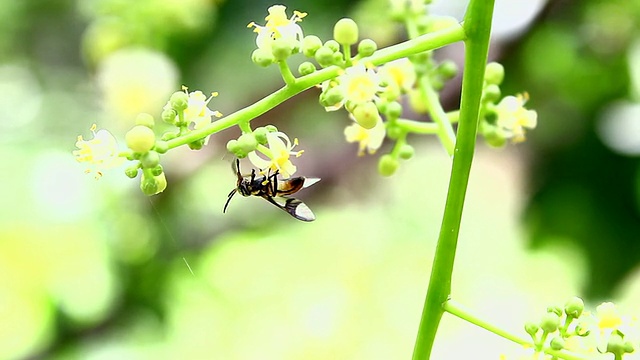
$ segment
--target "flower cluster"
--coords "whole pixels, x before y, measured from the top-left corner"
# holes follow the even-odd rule
[[[162,119],[178,128],[177,132],[169,131],[163,134],[161,139],[157,139],[154,131],[155,121],[152,115],[144,113],[139,114],[136,119],[135,124],[125,135],[125,142],[128,149],[120,151],[115,137],[108,131],[103,129],[96,131],[96,124],[91,127],[93,138],[85,141],[82,136],[78,136],[76,144],[78,150],[72,151],[77,161],[85,164],[89,167],[86,172],[96,172],[96,178],[102,177],[104,171],[121,165],[127,160],[133,161],[132,165],[125,169],[125,174],[131,178],[135,178],[141,171],[141,190],[148,195],[153,195],[163,191],[166,187],[167,183],[163,168],[160,164],[160,155],[166,152],[169,148],[167,141],[188,134],[194,130],[200,129],[212,122],[212,117],[218,117],[222,116],[219,112],[209,109],[208,104],[212,98],[218,94],[214,93],[208,98],[200,91],[188,92],[185,86],[182,91],[174,93],[163,109]],[[208,136],[194,140],[188,144],[193,148],[200,148],[207,142]]]
[[[500,64],[496,63],[488,63],[485,74],[485,85],[483,93],[482,113],[484,115],[480,124],[479,132],[484,135],[486,140],[490,145],[498,147],[504,146],[507,140],[516,143],[525,141],[525,129],[534,129],[537,125],[537,112],[533,110],[524,108],[529,98],[527,92],[513,96],[506,96],[497,102],[501,95],[498,85],[502,82],[504,75],[504,70]]]
[[[610,357],[599,357],[599,355],[611,353],[618,359],[632,359],[627,354],[640,357],[640,318],[629,316],[622,316],[615,305],[608,301],[597,306],[595,314],[584,310],[584,302],[576,297],[569,300],[564,307],[549,307],[539,322],[532,322],[525,325],[526,332],[532,337],[534,346],[523,350],[526,359],[551,359],[555,357],[545,354],[549,351],[567,351],[573,354],[586,356],[590,359],[605,359]],[[500,358],[505,360],[511,358],[504,355]],[[523,359],[522,355],[515,358]]]

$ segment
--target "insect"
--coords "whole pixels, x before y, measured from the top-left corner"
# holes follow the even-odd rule
[[[278,179],[279,170],[272,173],[270,171],[265,175],[257,175],[254,168],[249,176],[243,176],[240,171],[240,164],[239,159],[236,159],[235,168],[237,179],[237,186],[229,194],[223,210],[225,212],[233,196],[238,193],[246,197],[253,196],[258,196],[263,198],[272,204],[286,212],[293,217],[299,220],[309,222],[315,220],[315,216],[308,206],[299,199],[287,196],[297,192],[302,189],[314,184],[321,180],[317,178],[296,177],[288,179]]]

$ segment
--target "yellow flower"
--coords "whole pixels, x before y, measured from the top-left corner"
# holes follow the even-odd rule
[[[184,92],[188,94],[188,102],[187,107],[184,111],[184,120],[189,124],[193,124],[193,129],[199,129],[211,123],[212,121],[212,115],[218,118],[223,115],[218,111],[214,111],[208,108],[208,105],[212,98],[217,96],[218,92],[213,92],[210,97],[207,98],[201,91],[188,92],[188,88],[183,87]],[[166,109],[172,107],[169,101],[164,108]],[[209,135],[205,140],[205,145],[208,143]]]
[[[533,110],[527,110],[524,106],[528,99],[528,94],[524,93],[516,96],[506,96],[496,105],[497,119],[496,126],[501,130],[502,134],[505,138],[510,138],[514,142],[521,142],[525,140],[524,128],[532,129],[536,127],[537,123],[537,113]]]
[[[610,302],[605,302],[596,307],[596,315],[598,319],[598,327],[601,329],[617,329],[622,323],[622,319],[618,313],[614,303]]]
[[[385,137],[386,132],[384,124],[381,119],[377,123],[372,129],[366,129],[356,123],[351,124],[345,128],[344,132],[347,142],[359,142],[358,156],[363,156],[366,148],[370,155],[371,154],[375,153],[382,144]],[[350,115],[352,119],[354,118]]]
[[[382,66],[378,72],[382,78],[386,80],[389,86],[397,88],[406,91],[410,90],[416,82],[416,75],[414,67],[410,60],[406,58],[396,60],[392,61]]]
[[[73,154],[78,162],[87,163],[88,167],[85,172],[87,173],[96,172],[96,180],[103,175],[101,171],[121,165],[125,159],[119,156],[116,138],[108,131],[103,129],[96,131],[97,127],[94,123],[90,129],[94,138],[85,141],[81,135],[77,137],[76,146],[79,150],[74,150]]]
[[[307,14],[299,11],[295,11],[291,18],[287,18],[286,11],[286,7],[282,5],[273,5],[268,9],[269,15],[265,17],[266,23],[263,27],[253,22],[249,23],[248,27],[254,27],[254,32],[258,33],[256,40],[257,48],[266,49],[271,49],[271,44],[274,39],[282,38],[295,41],[301,41],[303,37],[302,28],[296,23],[301,21]]]
[[[295,173],[297,169],[290,159],[290,155],[300,156],[304,151],[293,151],[293,149],[298,143],[296,138],[292,143],[287,135],[281,132],[271,132],[266,135],[267,137],[268,148],[259,145],[258,150],[268,157],[268,160],[262,158],[255,151],[249,152],[248,157],[252,164],[263,171],[270,169],[272,172],[278,170],[283,178],[288,178]]]
[[[346,69],[344,73],[338,77],[339,85],[343,92],[345,101],[349,101],[355,104],[359,104],[372,101],[378,99],[377,93],[385,90],[380,86],[381,80],[378,74],[372,69],[367,69],[363,64],[358,64]]]

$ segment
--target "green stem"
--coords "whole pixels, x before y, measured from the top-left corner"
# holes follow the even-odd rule
[[[443,306],[449,298],[451,291],[451,281],[464,202],[475,145],[480,102],[488,51],[494,0],[471,0],[465,16],[464,29],[466,34],[465,45],[465,58],[462,88],[460,118],[453,159],[452,170],[443,218],[431,272],[428,288],[413,355],[414,360],[429,359],[432,350],[438,327],[444,311]]]
[[[452,300],[448,300],[443,305],[443,310],[451,314],[469,322],[493,333],[527,348],[533,348],[534,345],[530,342],[515,335],[504,329],[498,327],[485,320],[481,319],[462,306],[462,305]],[[586,360],[587,358],[580,355],[572,354],[566,351],[558,351],[546,348],[542,350],[547,354],[568,360]]]
[[[419,87],[422,95],[426,102],[427,108],[432,119],[439,127],[437,134],[442,144],[449,155],[453,157],[455,142],[455,133],[447,115],[443,108],[438,94],[434,89],[427,75],[422,75],[419,80]]]
[[[332,66],[296,79],[294,84],[289,84],[253,104],[211,123],[199,129],[191,131],[183,136],[169,140],[167,144],[169,149],[184,145],[234,126],[241,120],[251,120],[264,113],[297,94],[316,85],[339,75],[343,68]],[[379,65],[423,51],[433,50],[464,39],[464,30],[459,23],[454,26],[421,36],[380,50],[368,57],[362,59],[361,61],[375,65]]]
[[[342,47],[343,51],[343,55],[345,60],[345,67],[350,67],[352,64],[351,53],[351,49],[349,45],[343,45]]]
[[[296,80],[296,79],[286,61],[284,60],[280,60],[282,61],[278,61],[279,68],[284,81],[286,85],[291,86],[295,84]]]
[[[406,119],[396,119],[396,125],[408,132],[416,133],[421,134],[435,134],[440,131],[440,127],[435,123],[418,121]]]

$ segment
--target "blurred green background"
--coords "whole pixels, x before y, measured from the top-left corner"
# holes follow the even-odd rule
[[[0,359],[409,359],[423,302],[446,191],[451,162],[435,139],[410,138],[418,154],[389,179],[376,175],[376,156],[357,158],[354,144],[346,144],[341,131],[349,122],[344,112],[326,113],[317,103],[318,92],[312,89],[255,120],[255,125],[272,123],[299,140],[305,153],[298,163],[300,174],[324,179],[299,195],[319,217],[314,223],[297,222],[258,198],[235,198],[224,216],[221,209],[235,181],[224,144],[240,134],[236,128],[217,134],[202,151],[176,150],[162,157],[170,188],[160,195],[148,199],[121,171],[112,171],[96,182],[71,155],[78,134],[88,137],[93,122],[121,137],[141,110],[158,115],[169,94],[183,86],[221,94],[209,106],[225,115],[250,104],[282,85],[276,68],[260,69],[249,61],[256,38],[246,26],[252,20],[262,25],[269,2],[194,0],[112,0],[6,1],[0,6],[0,147],[2,176],[0,222]],[[506,65],[505,95],[528,91],[540,122],[526,143],[497,150],[480,145],[472,172],[454,279],[454,297],[485,317],[515,331],[550,304],[563,302],[570,295],[581,295],[592,303],[611,298],[637,312],[640,295],[640,2],[615,0],[497,2],[491,58]],[[341,1],[287,2],[288,9],[309,12],[302,24],[305,33],[329,39],[334,21],[349,15],[361,24],[361,36],[375,38],[381,47],[404,39],[403,28],[384,19],[387,0]],[[445,316],[433,358],[495,359],[513,344],[452,318]],[[433,12],[462,18],[465,2],[435,1]],[[456,108],[460,81],[455,80],[442,93],[447,110]],[[463,48],[459,44],[436,53],[460,62]]]

